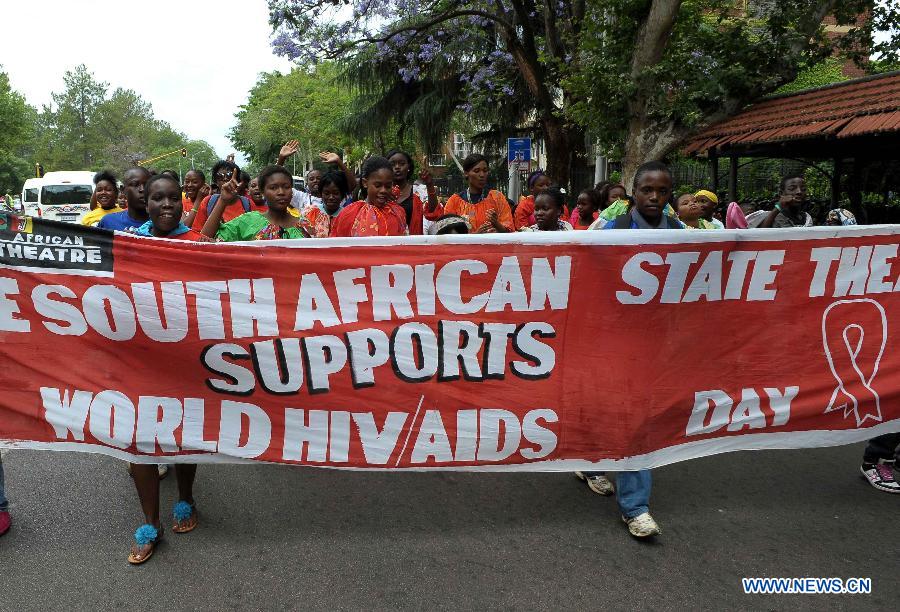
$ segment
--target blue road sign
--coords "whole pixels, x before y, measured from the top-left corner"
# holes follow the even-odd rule
[[[519,162],[531,162],[531,154],[532,142],[531,138],[508,138],[508,163]]]

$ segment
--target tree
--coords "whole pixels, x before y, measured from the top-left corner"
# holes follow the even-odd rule
[[[98,104],[91,118],[93,129],[93,138],[96,143],[95,155],[98,163],[115,171],[120,172],[142,159],[151,157],[150,144],[157,130],[151,105],[145,101],[134,91],[117,88],[110,97]]]
[[[421,139],[446,128],[455,109],[485,121],[488,135],[513,128],[538,131],[546,143],[550,175],[566,183],[573,162],[583,158],[586,131],[605,150],[622,154],[626,181],[642,161],[664,157],[695,131],[727,116],[794,79],[800,69],[827,58],[836,47],[861,60],[872,52],[891,56],[898,47],[897,37],[875,43],[873,34],[897,24],[898,9],[891,3],[873,3],[869,0],[793,0],[789,2],[698,0],[478,0],[467,2],[455,0],[345,0],[269,0],[275,52],[305,63],[333,57],[350,63],[353,83],[373,101],[363,116],[384,125],[391,111],[403,126],[413,126]],[[848,31],[838,38],[829,38],[822,27],[827,14]]]
[[[893,4],[854,0],[767,2],[730,3],[707,0],[598,0],[586,19],[580,52],[583,66],[598,66],[598,70],[573,70],[564,86],[580,101],[570,109],[573,120],[587,127],[605,150],[622,154],[624,179],[629,182],[637,166],[645,160],[663,158],[696,131],[732,115],[750,103],[794,80],[802,68],[817,64],[838,50],[862,62],[872,50],[887,57],[897,52],[898,37],[875,43],[873,33],[896,24],[898,9]],[[824,32],[823,19],[831,14],[838,25],[849,29],[845,35],[832,39]],[[858,16],[865,14],[867,18],[858,23]]]
[[[478,119],[470,124],[486,138],[500,138],[524,132],[536,132],[544,137],[548,155],[548,171],[558,180],[567,182],[573,160],[583,156],[585,145],[581,128],[566,121],[564,111],[571,101],[569,93],[560,88],[561,78],[568,67],[579,62],[576,52],[588,1],[479,0],[474,2],[421,0],[357,0],[341,3],[328,0],[269,0],[271,21],[277,33],[273,43],[276,52],[303,63],[335,58],[349,63],[348,79],[361,93],[354,128],[384,129],[393,121],[400,131],[412,130],[419,141],[431,148],[444,137],[456,112]]]
[[[105,100],[108,84],[96,80],[83,63],[70,71],[66,71],[64,78],[65,90],[52,95],[53,102],[56,106],[54,126],[63,142],[67,143],[84,168],[89,168],[93,160],[93,154],[98,144],[93,127],[92,120],[95,110]]]
[[[72,71],[66,71],[64,91],[52,95],[53,103],[34,116],[34,144],[30,156],[48,169],[109,169],[121,176],[125,170],[139,161],[187,147],[197,167],[208,169],[216,156],[209,144],[202,141],[190,140],[167,123],[155,117],[152,106],[133,90],[118,88],[108,95],[109,84],[97,82],[85,66],[81,65]],[[172,156],[149,165],[158,169],[175,168],[188,169],[190,163]]]
[[[260,74],[247,102],[236,115],[237,122],[230,132],[230,137],[236,148],[249,159],[253,167],[260,167],[274,162],[282,145],[288,140],[297,139],[300,144],[299,150],[291,159],[303,168],[319,163],[319,152],[326,150],[340,151],[348,161],[357,161],[373,149],[382,153],[392,146],[401,146],[402,141],[388,136],[384,130],[368,129],[354,130],[351,124],[357,103],[353,94],[348,87],[339,81],[340,74],[338,66],[331,62],[321,62],[312,69],[297,68],[286,74],[275,72]]]
[[[0,71],[0,133],[2,137],[0,141],[0,195],[19,191],[24,181],[31,173],[28,162],[23,158],[23,150],[31,135],[34,110],[27,105],[23,96],[11,89],[7,73]]]
[[[324,63],[311,70],[295,69],[285,75],[275,72],[261,74],[256,85],[251,90],[249,100],[236,115],[237,123],[229,134],[237,149],[258,165],[275,162],[280,148],[287,140],[298,139],[301,147],[296,155],[298,162],[310,163],[318,159],[318,153],[324,149],[341,148],[352,144],[346,133],[339,130],[338,126],[345,118],[351,97],[348,91],[334,83],[335,69],[332,64]]]

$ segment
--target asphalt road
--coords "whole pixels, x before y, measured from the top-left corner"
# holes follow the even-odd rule
[[[676,464],[656,470],[651,510],[664,532],[654,544],[633,541],[618,517],[614,500],[595,495],[570,474],[374,473],[268,466],[200,466],[196,489],[201,525],[193,534],[167,534],[155,557],[139,568],[126,564],[130,535],[140,522],[139,505],[121,461],[87,454],[11,451],[4,458],[14,521],[12,531],[0,539],[0,610],[145,609],[171,610],[372,609],[520,610],[671,609],[896,609],[900,595],[900,553],[896,528],[900,498],[871,489],[858,475],[861,446],[830,449],[736,453]],[[744,576],[872,577],[872,595],[743,595],[740,579]],[[168,511],[175,497],[175,482],[171,475],[162,484],[163,507]]]

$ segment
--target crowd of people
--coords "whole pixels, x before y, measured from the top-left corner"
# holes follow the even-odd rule
[[[305,191],[294,188],[293,177],[283,164],[298,148],[295,140],[283,146],[277,163],[266,167],[253,178],[228,159],[220,161],[211,169],[211,184],[201,170],[190,170],[181,181],[174,171],[155,173],[141,167],[130,168],[119,181],[105,170],[95,176],[94,208],[82,222],[143,236],[196,241],[235,241],[339,237],[639,229],[678,229],[701,230],[812,226],[812,218],[805,212],[806,186],[803,176],[787,176],[781,181],[777,203],[769,210],[749,211],[734,202],[722,207],[716,194],[706,189],[675,195],[671,170],[657,160],[643,164],[634,175],[630,194],[624,185],[608,182],[580,192],[570,210],[566,195],[544,171],[533,172],[527,179],[528,195],[514,205],[500,192],[489,187],[489,159],[474,152],[462,162],[467,187],[442,202],[427,169],[416,175],[412,156],[399,150],[365,160],[358,178],[334,152],[320,154],[328,170],[308,172]],[[616,495],[622,519],[633,536],[644,539],[661,533],[649,511],[651,471],[616,472],[614,479],[601,472],[576,473],[598,495]],[[136,531],[128,560],[135,565],[151,558],[162,535],[159,483],[167,471],[161,466],[133,463],[130,467],[145,521]],[[899,433],[871,439],[864,453],[860,472],[872,486],[884,492],[900,493],[892,466],[898,458]],[[178,464],[175,469],[179,498],[173,509],[172,532],[187,534],[199,525],[193,493],[196,465]],[[10,528],[0,461],[0,535]],[[840,208],[829,212],[826,224],[855,225],[854,215]]]

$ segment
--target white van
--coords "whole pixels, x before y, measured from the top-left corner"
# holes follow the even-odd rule
[[[43,177],[39,195],[38,210],[38,216],[46,219],[74,223],[80,223],[82,218],[90,209],[90,203],[94,188],[93,181],[94,173],[89,171],[59,171],[47,172]]]
[[[24,214],[28,216],[38,216],[38,204],[41,186],[43,182],[43,178],[30,178],[25,181],[22,191],[21,200]]]

